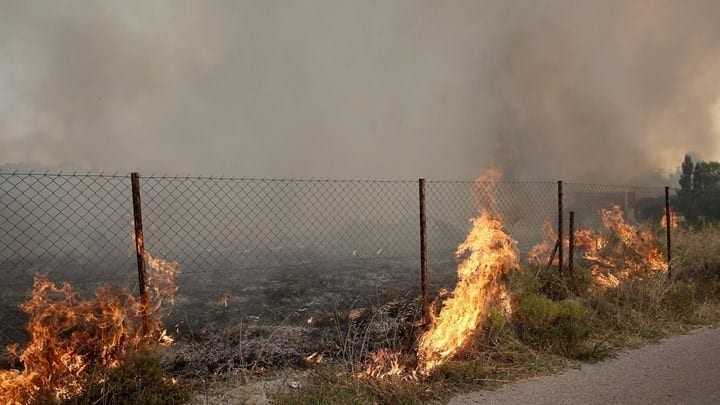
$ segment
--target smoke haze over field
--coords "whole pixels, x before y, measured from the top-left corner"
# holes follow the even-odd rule
[[[145,172],[218,173],[241,176],[313,177],[394,177],[471,178],[493,163],[515,178],[559,178],[613,182],[633,181],[677,166],[686,151],[696,151],[704,159],[720,159],[720,4],[716,1],[448,1],[217,1],[33,2],[0,0],[0,163],[91,170],[140,170]]]

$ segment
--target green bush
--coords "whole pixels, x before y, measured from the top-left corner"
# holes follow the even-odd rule
[[[509,286],[515,296],[521,296],[530,293],[538,293],[554,300],[561,300],[573,296],[584,295],[590,288],[592,284],[592,277],[591,272],[587,269],[576,265],[573,270],[573,274],[569,274],[565,271],[562,273],[558,272],[557,268],[549,268],[534,266],[521,270],[510,273],[509,278]]]
[[[566,299],[559,301],[554,301],[542,295],[532,293],[521,296],[514,314],[513,319],[519,339],[534,347],[559,353],[571,357],[575,357],[582,351],[583,345],[590,335],[590,329],[588,325],[588,312],[585,306],[579,301],[575,299]]]

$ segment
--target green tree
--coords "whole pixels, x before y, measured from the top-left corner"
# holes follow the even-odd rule
[[[707,162],[699,160],[695,163],[690,156],[686,155],[681,166],[681,173],[679,181],[680,187],[676,201],[676,207],[689,223],[696,224],[702,222],[720,220],[720,162],[711,161]]]
[[[677,194],[676,207],[688,221],[695,222],[695,216],[692,202],[693,188],[693,174],[695,165],[690,155],[686,154],[681,166],[681,172],[679,181],[680,189]]]

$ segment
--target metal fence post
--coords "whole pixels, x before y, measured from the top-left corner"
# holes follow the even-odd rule
[[[135,243],[137,263],[139,292],[142,308],[143,324],[144,332],[147,332],[148,322],[148,316],[147,312],[148,302],[146,286],[145,251],[142,221],[141,204],[140,187],[139,174],[136,172],[131,172],[131,179],[133,211]]]
[[[575,242],[574,219],[574,211],[569,211],[569,232],[568,237],[569,241],[568,254],[568,274],[572,278],[572,282],[573,288],[575,283],[574,266],[574,252]]]
[[[563,263],[564,265],[563,256],[563,199],[562,180],[557,181],[558,205],[558,259],[559,261],[558,266],[558,270],[562,273]]]
[[[426,224],[425,201],[425,178],[420,178],[418,183],[419,185],[419,198],[420,232],[420,272],[421,284],[422,306],[422,312],[424,321],[428,319],[428,285],[427,262]]]
[[[672,255],[671,248],[671,233],[672,223],[670,201],[669,191],[669,187],[667,185],[665,188],[665,212],[666,234],[667,260],[668,264],[668,277],[671,276],[671,266]]]

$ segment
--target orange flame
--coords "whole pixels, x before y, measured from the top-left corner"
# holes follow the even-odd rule
[[[136,298],[127,290],[106,285],[97,289],[93,299],[81,299],[70,283],[55,284],[42,275],[36,275],[31,296],[20,308],[30,316],[27,328],[30,339],[27,345],[18,357],[23,366],[22,370],[0,370],[0,396],[7,404],[27,404],[41,399],[41,395],[47,395],[57,400],[72,398],[82,392],[88,384],[98,381],[98,375],[91,376],[91,369],[95,371],[119,367],[129,352],[157,344],[166,345],[173,341],[162,328],[161,307],[164,302],[172,302],[177,289],[175,281],[178,270],[178,264],[153,257],[147,253],[146,259],[149,266],[148,277],[148,308],[145,309],[141,299]],[[148,318],[144,323],[145,312]]]
[[[404,358],[401,352],[387,349],[381,349],[374,352],[370,353],[366,367],[358,376],[361,378],[371,378],[375,379],[396,378],[407,380],[416,378],[416,373]]]
[[[543,237],[541,242],[534,246],[528,253],[528,262],[537,266],[547,266],[550,259],[556,246],[558,237],[554,227],[547,219],[543,222],[542,235]],[[567,251],[569,244],[569,239],[565,236],[563,239],[563,248]],[[559,262],[559,257],[556,253],[550,266],[557,266]]]
[[[622,210],[617,205],[609,209],[602,209],[600,214],[603,225],[609,231],[609,235],[599,234],[586,229],[578,230],[576,234],[576,246],[583,251],[583,257],[590,265],[590,269],[597,285],[603,287],[615,287],[625,280],[635,277],[641,277],[647,273],[667,272],[668,266],[659,247],[659,243],[653,233],[648,227],[642,226],[636,227],[625,222]]]
[[[670,212],[670,217],[671,229],[676,229],[679,225],[679,221],[675,211],[671,207]],[[666,209],[663,209],[663,214],[660,220],[660,225],[662,229],[666,229],[667,227]]]
[[[450,297],[443,302],[439,315],[432,318],[430,327],[419,340],[418,357],[420,371],[426,374],[455,355],[468,344],[470,340],[483,325],[492,307],[496,306],[510,313],[510,300],[502,279],[508,271],[519,266],[516,243],[503,228],[500,215],[494,213],[494,203],[493,186],[500,176],[499,172],[492,170],[479,179],[478,184],[489,182],[490,188],[485,183],[482,190],[478,188],[481,202],[486,208],[481,209],[480,215],[471,221],[472,227],[466,239],[456,250],[456,256],[461,259],[457,269],[459,281]]]
[[[435,368],[453,357],[469,344],[473,336],[482,328],[492,308],[497,307],[509,314],[511,310],[509,296],[504,284],[503,277],[509,270],[519,267],[516,243],[503,228],[501,217],[496,212],[494,196],[495,186],[500,177],[500,171],[491,169],[478,179],[475,185],[475,193],[476,203],[481,207],[479,216],[471,220],[472,227],[464,242],[459,245],[455,253],[460,260],[457,270],[459,280],[454,290],[444,301],[437,317],[431,310],[432,318],[428,329],[419,339],[415,366],[400,352],[383,349],[370,354],[366,367],[358,376],[362,378],[372,378],[381,379],[391,377],[406,379],[414,379],[421,375],[428,375]]]

